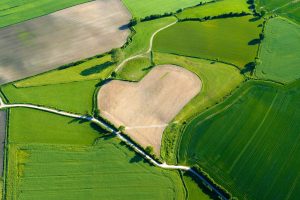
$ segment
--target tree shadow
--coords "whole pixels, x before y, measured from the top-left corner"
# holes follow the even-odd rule
[[[254,39],[248,42],[248,45],[252,45],[250,46],[260,44],[261,40],[259,38],[255,38],[257,39]]]
[[[253,22],[257,21],[261,19],[258,15],[257,17],[252,17],[254,18],[249,19],[249,22]]]
[[[94,66],[90,68],[84,70],[80,72],[80,75],[85,76],[87,76],[98,73],[103,70],[107,68],[113,64],[113,62],[109,61],[108,61],[104,63],[99,65]]]
[[[241,74],[246,74],[244,73],[250,72],[250,74],[253,74],[254,70],[256,65],[255,62],[251,62],[247,63],[241,71]]]
[[[84,117],[86,118],[75,118],[68,122],[68,124],[75,123],[81,124],[84,123],[89,122],[90,117],[88,116]]]
[[[216,193],[212,190],[207,187],[201,180],[192,173],[190,172],[185,172],[184,171],[183,176],[187,176],[191,177],[191,178],[198,186],[204,193],[208,195],[211,199],[216,200],[220,199]]]
[[[150,67],[146,67],[141,70],[143,71],[147,71],[151,70],[154,66],[148,66]]]
[[[140,162],[144,160],[141,156],[136,153],[135,153],[134,157],[131,158],[129,162],[132,163],[136,163]]]
[[[113,80],[111,79],[106,79],[104,80],[103,80],[99,82],[96,84],[95,83],[95,87],[100,87],[110,82],[111,81]]]
[[[125,24],[119,27],[118,29],[121,30],[125,30],[129,28],[130,24],[130,23],[126,24]]]

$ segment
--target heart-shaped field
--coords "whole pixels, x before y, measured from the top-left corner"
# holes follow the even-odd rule
[[[122,125],[126,127],[125,132],[134,140],[144,147],[149,146],[153,146],[155,153],[159,155],[163,131],[168,124],[185,105],[196,95],[200,92],[202,85],[198,76],[184,68],[172,65],[161,65],[154,68],[139,82],[135,83],[124,81],[114,80],[102,86],[98,94],[98,105],[101,115],[113,123],[118,127]]]

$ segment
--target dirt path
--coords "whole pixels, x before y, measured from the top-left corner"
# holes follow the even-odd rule
[[[161,31],[177,23],[179,21],[175,20],[177,21],[173,22],[172,23],[165,26],[159,29],[152,34],[150,39],[149,46],[148,50],[144,53],[139,54],[134,56],[132,56],[124,60],[117,66],[115,70],[116,72],[126,63],[131,60],[142,57],[147,57],[151,55],[147,55],[152,51],[153,42],[155,35]]]
[[[123,136],[122,136],[120,132],[116,131],[107,124],[93,117],[89,116],[81,115],[73,113],[58,110],[39,106],[30,104],[4,104],[1,98],[0,96],[0,111],[3,109],[13,108],[20,107],[29,108],[39,110],[56,114],[79,119],[84,119],[94,123],[104,128],[114,134],[121,140],[126,143],[126,145],[130,147],[135,151],[140,154],[143,158],[147,160],[155,166],[158,167],[165,169],[176,170],[180,170],[187,171],[193,174],[199,178],[204,184],[208,186],[223,200],[227,200],[227,198],[219,192],[219,190],[209,183],[204,177],[199,174],[189,166],[171,165],[169,165],[165,163],[160,163],[155,160],[141,149],[134,144]]]

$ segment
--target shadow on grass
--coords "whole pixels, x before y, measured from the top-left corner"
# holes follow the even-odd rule
[[[190,177],[191,177],[193,181],[197,184],[202,191],[203,192],[208,195],[211,199],[215,200],[219,200],[220,199],[216,193],[212,190],[207,187],[203,182],[192,173],[187,171],[188,172],[183,172],[183,176]]]
[[[85,76],[87,76],[98,73],[103,70],[107,68],[113,64],[113,62],[108,61],[104,63],[99,65],[94,66],[90,68],[86,69],[81,72],[80,71],[80,75]]]
[[[256,39],[254,39],[248,42],[248,45],[252,45],[250,46],[260,44],[261,40],[258,38]]]
[[[72,119],[72,120],[68,122],[68,124],[75,123],[76,123],[80,124],[85,123],[90,121],[87,119],[83,119],[76,118]]]
[[[113,80],[111,79],[107,79],[105,80],[98,82],[100,83],[95,84],[95,87],[100,87],[110,82],[111,81]]]
[[[254,17],[250,19],[249,18],[249,22],[253,22],[257,21],[261,19],[260,17]]]
[[[151,70],[154,66],[148,66],[150,67],[143,68],[142,71],[147,71]]]
[[[255,62],[251,62],[247,63],[241,71],[241,75],[242,74],[248,73],[253,74],[253,72],[256,66]]]

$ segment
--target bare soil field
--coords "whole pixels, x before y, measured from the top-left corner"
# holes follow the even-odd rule
[[[202,85],[200,80],[197,75],[183,68],[172,65],[162,65],[156,67],[149,72],[140,82],[136,83],[114,80],[102,86],[98,94],[98,107],[102,116],[114,123],[118,127],[122,125],[126,127],[125,131],[130,137],[143,146],[153,146],[155,153],[159,156],[162,135],[166,126],[187,103],[196,95],[200,92]]]
[[[4,152],[4,145],[6,133],[6,112],[4,111],[0,111],[0,175],[2,175],[3,171]]]
[[[126,25],[129,21],[131,17],[129,13],[120,0],[97,0],[92,2],[83,4],[59,11],[46,16],[41,17],[5,28],[0,29],[0,84],[19,79],[46,71],[68,63],[106,52],[115,47],[119,47],[123,45],[129,33]]]

